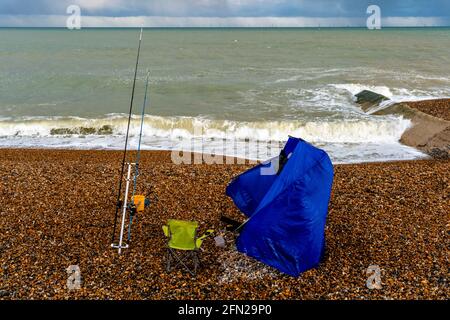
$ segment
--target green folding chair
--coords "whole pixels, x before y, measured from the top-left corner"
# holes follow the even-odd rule
[[[204,240],[215,231],[211,229],[207,230],[205,234],[197,238],[198,222],[170,219],[167,224],[162,227],[164,234],[167,238],[167,255],[166,268],[167,272],[179,265],[183,265],[190,274],[195,275],[200,264],[199,255],[199,250]],[[192,266],[190,266],[188,262],[192,258]],[[173,261],[175,263],[172,267]]]

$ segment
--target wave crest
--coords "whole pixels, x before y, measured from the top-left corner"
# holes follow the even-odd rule
[[[270,121],[250,122],[223,120],[215,120],[198,117],[165,117],[146,115],[144,125],[143,135],[147,137],[154,137],[174,139],[184,138],[239,139],[237,140],[285,141],[289,135],[300,137],[308,141],[317,142],[361,143],[370,142],[395,142],[399,140],[402,134],[410,125],[410,121],[399,117],[385,117],[378,119],[349,119],[337,121]],[[127,116],[122,114],[111,114],[104,118],[90,119],[75,117],[31,118],[0,121],[0,136],[44,136],[97,135],[122,135],[126,134]],[[131,121],[130,132],[131,136],[139,134],[140,116],[133,116]]]

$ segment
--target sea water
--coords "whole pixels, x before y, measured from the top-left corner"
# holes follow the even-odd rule
[[[277,154],[289,135],[300,137],[327,151],[335,163],[412,159],[424,157],[423,153],[398,143],[402,133],[411,125],[410,121],[399,116],[376,116],[364,113],[354,101],[354,94],[364,89],[375,91],[397,101],[450,97],[450,28],[416,28],[371,30],[354,28],[344,29],[323,29],[145,29],[143,38],[132,117],[130,147],[135,149],[137,144],[147,69],[150,73],[149,96],[144,125],[142,149],[182,149],[240,156],[252,159],[265,159]],[[139,34],[138,29],[13,29],[0,29],[0,147],[25,147],[96,149],[123,149]]]

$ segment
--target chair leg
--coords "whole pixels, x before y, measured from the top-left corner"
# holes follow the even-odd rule
[[[170,272],[171,257],[172,259],[170,249],[167,249],[167,254],[166,252],[167,257],[166,266],[166,271],[169,272]]]
[[[199,268],[200,262],[199,258],[198,253],[197,251],[193,251],[193,255],[194,267],[194,275],[196,275],[197,271],[198,266]]]
[[[196,251],[196,257],[199,268],[201,264],[201,261],[199,251]]]
[[[176,253],[172,253],[172,257],[174,260],[174,268],[178,266],[178,265],[182,265],[191,275],[195,275],[194,273],[185,262],[185,260],[190,258],[191,256],[192,258],[192,254],[191,252],[187,252],[182,256],[177,255]]]
[[[194,250],[194,251],[187,252],[184,256],[179,256],[169,248],[167,250],[167,254],[166,271],[169,272],[171,271],[171,268],[175,268],[179,265],[182,265],[191,275],[195,276],[200,265],[200,261],[198,251]],[[185,260],[191,258],[193,263],[193,271],[185,262]],[[172,261],[174,262],[172,267]]]

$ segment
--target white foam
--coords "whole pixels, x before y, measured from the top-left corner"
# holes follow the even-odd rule
[[[234,141],[230,142],[219,140],[204,140],[197,138],[185,139],[181,141],[155,137],[149,138],[143,138],[141,150],[182,150],[210,154],[224,155],[255,160],[267,160],[279,154],[284,142],[265,144],[261,144],[254,141]],[[364,144],[354,143],[313,143],[314,145],[327,151],[334,163],[352,163],[417,159],[427,157],[426,155],[415,149],[394,142],[392,143],[368,143]],[[105,149],[118,150],[124,148],[124,136],[88,136],[83,138],[78,136],[68,137],[44,137],[34,136],[32,137],[7,137],[0,138],[0,148],[12,147],[19,148],[43,148],[66,149]],[[137,139],[130,139],[129,150],[137,150]]]
[[[351,83],[349,84],[330,84],[330,86],[340,89],[348,91],[353,96],[360,92],[364,90],[369,90],[385,96],[389,98],[393,96],[391,89],[385,86],[377,86],[367,85],[356,83]]]
[[[374,92],[385,96],[391,100],[395,102],[413,101],[417,101],[441,98],[450,98],[450,89],[442,89],[444,88],[436,89],[434,87],[432,91],[426,90],[415,89],[399,88],[391,88],[384,86],[378,86],[368,85],[357,83],[351,83],[349,84],[330,84],[330,86],[340,90],[344,90],[351,94],[352,97],[358,93],[364,90],[369,90]]]
[[[146,115],[144,124],[143,135],[147,137],[157,137],[170,139],[199,137],[220,139],[257,140],[267,141],[271,140],[280,141],[285,140],[287,136],[292,135],[298,136],[312,142],[340,142],[344,143],[389,142],[395,142],[399,140],[402,134],[410,125],[410,121],[399,117],[375,117],[371,119],[353,119],[325,121],[276,121],[244,122],[225,120],[217,120],[194,117],[163,117]],[[77,117],[71,117],[65,118],[57,117],[53,119],[45,118],[29,118],[25,119],[0,121],[0,136],[6,137],[11,136],[52,136],[51,130],[65,128],[72,130],[82,127],[99,129],[106,125],[112,128],[112,135],[125,135],[127,127],[127,117],[123,115],[112,114],[105,118],[95,119],[85,119]],[[140,120],[138,116],[133,116],[130,128],[131,137],[139,133]]]
[[[417,150],[403,146],[398,141],[402,134],[410,124],[409,120],[397,117],[376,117],[364,119],[351,119],[336,121],[289,121],[243,122],[224,120],[216,120],[194,117],[162,117],[146,115],[142,145],[142,149],[159,150],[183,150],[243,157],[250,159],[264,160],[277,155],[289,135],[302,138],[328,151],[334,162],[339,163],[414,159],[425,156]],[[39,117],[0,121],[0,147],[13,147],[26,148],[30,147],[88,149],[122,149],[126,130],[127,116],[122,114],[111,114],[104,118],[96,119],[85,119],[77,117],[60,117],[50,118]],[[113,134],[103,135],[94,134],[88,135],[73,134],[69,135],[50,135],[51,129],[60,128],[74,129],[79,127],[100,128],[105,125],[111,125]],[[139,116],[132,116],[130,148],[135,150],[137,146],[140,120]]]

